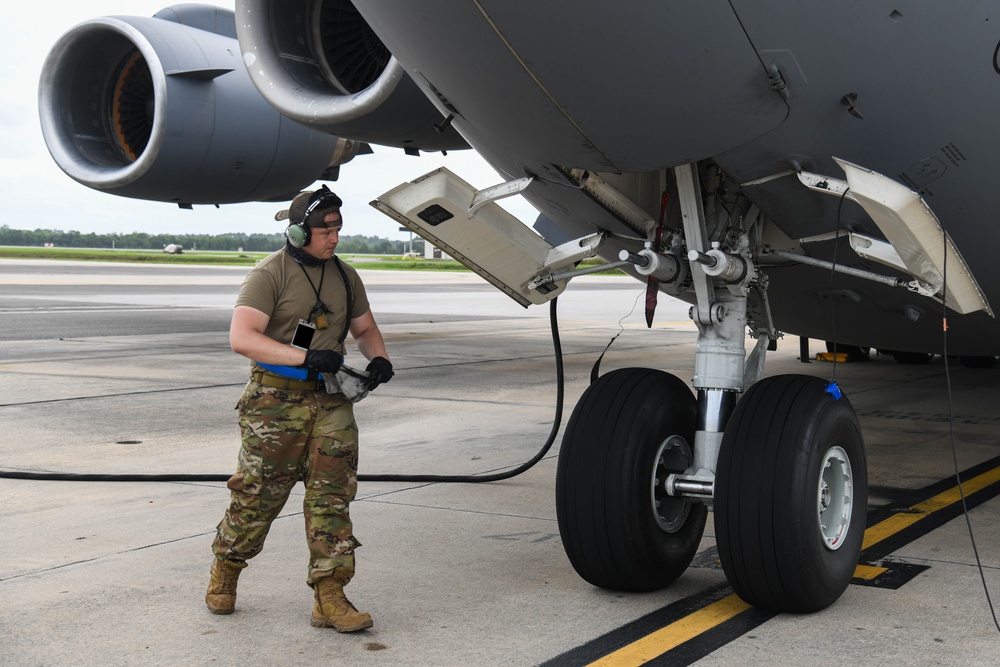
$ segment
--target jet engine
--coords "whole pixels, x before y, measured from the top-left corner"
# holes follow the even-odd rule
[[[67,32],[52,48],[42,69],[39,91],[40,120],[46,144],[58,166],[75,180],[91,188],[127,197],[177,203],[183,206],[287,199],[317,179],[330,178],[337,166],[353,158],[361,147],[358,143],[307,128],[284,117],[267,104],[250,81],[240,55],[233,12],[207,6],[181,5],[160,11],[153,17],[104,17],[86,21]]]
[[[371,29],[349,0],[245,0],[237,4],[237,31],[246,66],[261,95],[281,113],[315,129],[362,141],[403,148],[409,153],[468,148],[467,144],[419,88]]]

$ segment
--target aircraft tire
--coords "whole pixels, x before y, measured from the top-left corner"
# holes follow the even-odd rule
[[[867,361],[870,357],[870,348],[852,345],[847,345],[826,341],[826,351],[832,353],[836,352],[848,354],[848,361],[853,362]]]
[[[727,424],[719,456],[715,492],[715,526],[720,559],[729,583],[741,598],[752,605],[779,612],[814,612],[829,606],[841,596],[850,583],[859,558],[865,530],[867,495],[867,471],[862,433],[854,409],[844,395],[837,398],[827,391],[828,381],[798,374],[765,378],[746,391]],[[850,489],[838,488],[848,477]]]
[[[704,504],[666,496],[663,486],[667,472],[681,472],[689,465],[696,424],[697,403],[689,387],[677,377],[654,369],[629,368],[616,370],[602,376],[585,391],[570,417],[559,455],[556,488],[556,507],[561,540],[571,563],[583,579],[600,588],[632,592],[657,590],[670,584],[685,571],[699,547],[708,512]]]
[[[960,356],[960,362],[963,367],[974,369],[990,369],[996,367],[1000,361],[1000,358],[993,356]]]
[[[896,362],[905,365],[924,365],[930,363],[934,355],[929,353],[905,352],[891,351],[890,353]]]

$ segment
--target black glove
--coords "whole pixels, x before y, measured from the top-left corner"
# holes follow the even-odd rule
[[[306,351],[305,359],[302,366],[308,369],[322,373],[335,374],[341,367],[343,363],[343,356],[332,350],[322,350],[324,349],[315,350],[311,349]]]
[[[369,375],[368,385],[368,389],[371,390],[383,383],[388,382],[394,375],[392,363],[389,360],[380,356],[376,356],[367,366],[366,371]]]

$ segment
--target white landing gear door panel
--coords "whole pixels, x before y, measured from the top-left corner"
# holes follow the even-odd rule
[[[546,303],[560,294],[565,288],[568,280],[552,282],[537,288],[528,287],[536,276],[549,274],[555,269],[570,266],[584,257],[596,255],[596,247],[582,243],[577,252],[567,252],[563,245],[556,250],[543,238],[496,203],[496,199],[518,193],[526,187],[531,179],[523,179],[479,191],[447,169],[440,168],[408,183],[401,184],[372,201],[371,205],[442,250],[488,281],[523,306]]]
[[[961,314],[983,310],[994,316],[988,302],[966,263],[950,238],[946,236],[939,220],[920,196],[906,187],[882,175],[854,164],[834,158],[844,170],[849,188],[848,195],[863,207],[895,250],[906,269],[914,278],[935,288],[939,292],[943,287],[946,305]],[[947,255],[947,281],[944,276],[946,251]]]

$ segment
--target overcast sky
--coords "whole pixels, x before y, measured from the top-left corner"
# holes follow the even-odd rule
[[[55,229],[98,233],[165,232],[218,234],[230,232],[271,233],[283,231],[283,225],[273,220],[274,211],[284,207],[271,204],[244,204],[224,206],[197,206],[192,210],[181,210],[173,204],[135,200],[96,192],[72,180],[56,166],[45,146],[38,121],[37,90],[41,68],[47,53],[60,36],[76,24],[100,16],[116,15],[149,16],[174,2],[142,0],[52,0],[29,10],[16,3],[6,3],[0,13],[0,223],[16,229]],[[454,151],[443,157],[438,153],[411,158],[398,149],[375,147],[375,155],[360,156],[342,167],[340,179],[329,186],[344,199],[345,233],[406,239],[409,234],[398,232],[399,225],[370,207],[367,202],[395,186],[444,165],[479,189],[499,183],[499,176],[472,151]],[[518,197],[505,206],[530,225],[534,220],[534,210]],[[234,2],[205,2],[232,9]]]

